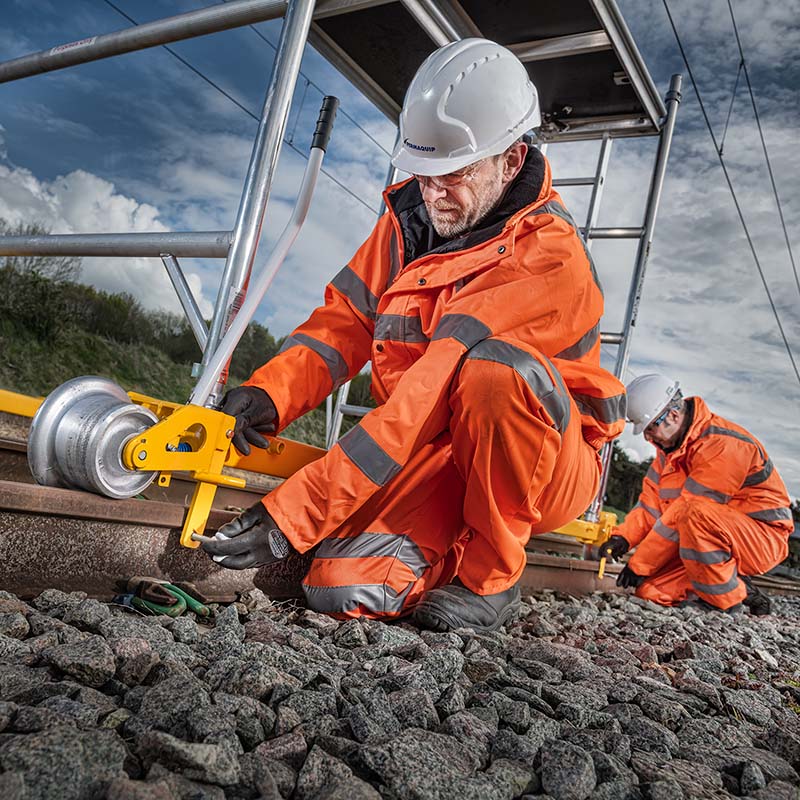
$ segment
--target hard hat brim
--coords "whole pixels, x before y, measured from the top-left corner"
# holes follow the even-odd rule
[[[638,435],[642,433],[649,423],[648,421],[643,423],[633,423],[633,431],[634,435]]]
[[[445,157],[417,156],[402,144],[390,161],[394,167],[407,173],[429,177],[444,175],[466,167],[487,156],[477,156],[470,154],[459,157]]]

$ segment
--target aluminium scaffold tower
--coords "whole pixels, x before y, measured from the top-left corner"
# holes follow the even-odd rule
[[[478,0],[232,0],[224,3],[102,35],[87,38],[0,63],[0,83],[160,45],[283,17],[281,34],[233,229],[222,231],[0,237],[0,256],[52,255],[161,258],[203,353],[201,372],[190,403],[216,408],[221,398],[229,355],[223,343],[235,317],[240,328],[250,320],[236,318],[246,295],[304,48],[308,41],[395,123],[398,119],[404,92],[419,65],[434,48],[468,36],[483,36],[509,47],[525,65],[539,92],[544,124],[538,133],[540,145],[597,138],[601,142],[597,168],[592,176],[556,179],[556,186],[588,186],[592,192],[583,232],[588,249],[595,239],[633,239],[639,242],[621,331],[597,333],[604,343],[617,345],[616,375],[624,375],[661,194],[680,95],[681,77],[674,75],[664,105],[614,0],[569,0],[532,4],[527,0],[488,3]],[[614,138],[658,136],[658,144],[642,226],[632,228],[599,228],[596,224]],[[207,327],[177,260],[183,257],[221,258],[225,261],[211,323]],[[343,386],[329,415],[328,445],[337,439],[343,414],[365,412],[347,404],[347,385]],[[602,487],[586,518],[596,521],[605,491]],[[607,476],[611,448],[606,448],[603,485]],[[274,252],[268,265],[276,269],[282,254]]]

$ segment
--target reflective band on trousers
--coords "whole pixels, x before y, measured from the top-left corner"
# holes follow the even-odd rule
[[[596,344],[599,339],[600,333],[600,325],[598,323],[585,334],[574,344],[558,353],[555,357],[566,360],[577,360],[589,353]]]
[[[792,510],[787,507],[779,507],[781,508],[766,509],[747,513],[747,516],[760,521],[767,522],[772,522],[782,520],[793,520]]]
[[[527,352],[509,343],[494,339],[486,339],[471,349],[467,355],[467,360],[477,360],[498,363],[509,367],[519,374],[528,385],[547,411],[558,431],[563,432],[568,424],[570,416],[570,403],[562,384],[560,395],[553,380],[542,363]],[[551,365],[554,374],[559,374]]]
[[[620,395],[604,398],[600,398],[583,394],[573,393],[573,398],[581,413],[605,423],[612,423],[618,420],[624,420],[626,416],[626,395]]]
[[[344,538],[326,538],[319,546],[315,554],[316,559],[335,558],[355,558],[388,557],[398,559],[419,578],[430,565],[415,542],[405,535],[400,534],[364,532],[356,536]]]
[[[338,444],[348,457],[359,469],[365,476],[379,486],[383,486],[400,471],[401,465],[392,459],[360,425],[356,425],[339,440]]]
[[[721,504],[727,503],[732,498],[728,495],[705,486],[696,481],[692,477],[687,477],[684,486],[685,490],[694,495],[698,496],[705,497]]]
[[[324,613],[346,612],[356,610],[360,604],[373,613],[400,613],[403,609],[405,598],[414,584],[412,583],[403,592],[398,594],[390,587],[383,585],[362,585],[327,587],[312,586],[303,584],[303,591],[306,596],[309,607],[313,610]]]
[[[302,333],[298,333],[287,337],[279,352],[283,352],[295,346],[306,346],[322,358],[329,370],[334,387],[337,388],[346,381],[348,374],[347,364],[343,356],[333,347],[327,344]]]
[[[342,294],[349,299],[356,309],[369,319],[375,319],[379,298],[373,294],[364,282],[349,266],[345,266],[332,280],[331,284]]]
[[[698,591],[710,595],[718,595],[725,594],[737,588],[739,584],[738,572],[735,565],[734,566],[732,577],[726,582],[719,584],[705,584],[694,581],[691,581],[692,586]]]
[[[680,547],[679,552],[681,559],[693,561],[705,564],[717,564],[727,562],[731,557],[731,553],[723,550],[705,551],[701,551],[694,549]]]
[[[675,543],[679,541],[679,534],[677,530],[667,526],[659,520],[657,520],[653,527],[654,531],[664,538]]]
[[[453,338],[460,342],[468,349],[487,337],[491,335],[491,331],[483,322],[472,316],[461,314],[449,314],[442,317],[432,337],[432,341],[448,338]]]

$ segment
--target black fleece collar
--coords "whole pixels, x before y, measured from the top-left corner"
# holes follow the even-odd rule
[[[542,188],[545,171],[545,161],[538,149],[529,144],[526,159],[518,175],[507,189],[497,206],[479,223],[480,227],[467,232],[456,238],[447,240],[439,236],[434,230],[425,206],[418,183],[414,179],[388,194],[388,202],[400,222],[404,245],[404,266],[418,258],[431,253],[447,253],[468,249],[492,238],[500,232],[508,219],[518,211],[536,201]]]

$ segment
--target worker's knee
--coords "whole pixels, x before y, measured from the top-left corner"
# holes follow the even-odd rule
[[[462,414],[478,414],[493,418],[500,418],[515,414],[532,416],[544,410],[558,430],[565,426],[569,418],[569,398],[559,373],[543,355],[502,339],[490,338],[480,342],[467,353],[457,379],[454,394]]]
[[[718,538],[723,535],[719,519],[719,506],[705,498],[685,498],[681,515],[678,526],[681,545],[688,546],[699,539]]]

